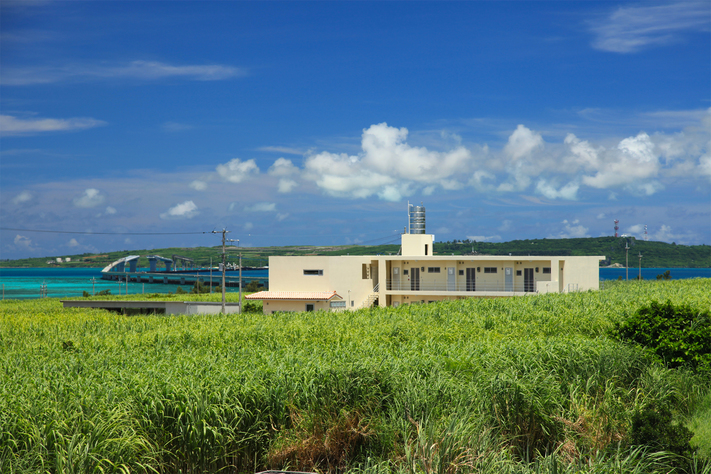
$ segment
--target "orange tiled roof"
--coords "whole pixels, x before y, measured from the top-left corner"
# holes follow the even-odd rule
[[[308,292],[286,291],[263,291],[245,296],[245,299],[264,300],[304,300],[323,301],[330,300],[334,298],[339,299],[344,299],[337,294],[336,291],[330,292]]]

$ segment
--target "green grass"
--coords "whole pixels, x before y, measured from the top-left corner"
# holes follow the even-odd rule
[[[696,460],[697,472],[709,472],[709,375],[662,367],[643,352],[606,336],[613,325],[654,299],[706,309],[711,307],[711,280],[686,281],[607,283],[604,291],[502,299],[470,300],[339,313],[246,314],[210,316],[122,316],[99,310],[63,309],[57,299],[0,302],[0,472],[254,472],[271,467],[339,472],[463,473],[468,472],[668,472],[674,461],[667,455],[625,445],[633,411],[660,404],[671,408],[676,423],[684,423],[695,432],[694,443],[702,448]]]

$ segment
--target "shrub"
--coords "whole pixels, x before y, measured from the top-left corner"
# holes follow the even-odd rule
[[[707,371],[711,368],[711,316],[708,311],[698,311],[688,305],[674,306],[669,300],[665,303],[660,303],[653,301],[650,305],[640,308],[632,317],[621,323],[617,323],[613,332],[613,336],[622,341],[639,345],[658,357],[670,367],[674,368],[685,365],[689,365],[696,370]]]

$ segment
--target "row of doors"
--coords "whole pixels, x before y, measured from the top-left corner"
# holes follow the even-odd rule
[[[524,292],[534,292],[534,268],[523,268],[524,284]],[[420,267],[410,267],[410,291],[420,291]],[[476,268],[465,268],[466,278],[466,291],[476,291]],[[456,291],[456,281],[455,268],[447,267],[447,291]],[[508,266],[505,270],[505,291],[514,291],[513,276],[513,268]],[[393,282],[395,288],[399,288],[399,268],[396,267],[393,276]]]

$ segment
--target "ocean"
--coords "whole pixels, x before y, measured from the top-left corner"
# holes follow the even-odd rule
[[[112,295],[125,294],[127,290],[125,282],[121,283],[101,279],[101,268],[0,268],[0,281],[3,299],[24,299],[39,298],[46,287],[46,296],[58,298],[81,297],[85,291],[91,294],[104,290],[110,290]],[[176,285],[156,283],[144,283],[128,282],[128,294],[157,293],[175,293],[179,286],[186,291],[190,291],[193,285]],[[243,271],[243,279],[268,278],[268,269]],[[214,282],[219,280],[220,274],[216,270],[213,275]],[[225,291],[232,292],[237,292],[239,288],[229,287]],[[213,291],[220,291],[220,287],[214,287]]]
[[[101,279],[101,268],[0,268],[0,281],[3,299],[24,299],[39,298],[46,287],[46,296],[60,298],[81,297],[85,291],[91,294],[108,289],[113,295],[126,294],[126,284]],[[672,279],[711,278],[711,268],[642,268],[642,277],[646,280],[654,280],[657,276],[669,269]],[[189,292],[192,285],[181,285],[140,283],[130,282],[128,286],[128,294],[157,293],[176,293],[178,286]],[[599,268],[600,280],[616,280],[620,277],[626,278],[625,268]],[[268,269],[243,271],[243,278],[268,278]],[[639,268],[629,268],[629,279],[637,279]],[[238,288],[226,288],[230,292],[236,292]],[[213,278],[218,281],[219,273],[215,272]],[[219,291],[219,287],[215,287],[212,291]]]

